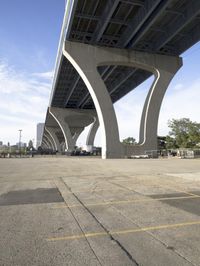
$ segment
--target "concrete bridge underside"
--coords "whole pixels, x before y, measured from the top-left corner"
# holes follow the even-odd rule
[[[96,120],[96,112],[93,110],[85,110],[65,109],[53,107],[49,107],[47,113],[46,122],[44,132],[44,136],[49,144],[49,148],[61,152],[67,151],[69,154],[73,151],[76,144],[77,139],[84,129],[87,126],[94,123]]]
[[[142,154],[149,150],[157,150],[157,133],[159,113],[163,98],[170,82],[182,64],[180,55],[200,40],[200,0],[134,0],[130,1],[124,0],[67,0],[65,13],[60,37],[50,100],[46,118],[42,145],[59,151],[66,150],[70,153],[74,148],[77,139],[86,126],[92,124],[86,140],[86,145],[93,145],[96,132],[99,126],[101,131],[102,145],[102,158],[119,158],[133,154]],[[134,146],[124,146],[120,143],[118,126],[113,104],[129,93],[153,74],[154,79],[146,98],[141,115],[141,120],[139,132],[139,144]]]
[[[85,127],[91,123],[91,127],[85,144],[92,145],[98,128],[100,126],[102,142],[102,158],[118,158],[133,154],[143,154],[146,150],[157,150],[157,132],[159,112],[164,95],[171,80],[181,66],[182,62],[180,55],[200,40],[200,0],[133,0],[129,1],[125,0],[67,0],[58,49],[51,95],[45,123],[45,130],[43,136],[43,145],[60,151],[65,149],[70,153],[74,148],[77,138]],[[125,147],[120,142],[117,121],[113,104],[133,90],[153,74],[154,80],[150,88],[144,104],[141,116],[139,144],[133,147]]]
[[[52,107],[48,109],[45,127],[48,137],[51,141],[45,141],[53,144],[51,147],[61,152],[62,143],[64,143],[69,154],[74,149],[77,139],[86,126],[91,124],[91,128],[87,139],[86,144],[93,145],[95,135],[99,124],[100,126],[102,142],[102,158],[122,158],[127,155],[134,154],[142,154],[147,150],[157,150],[157,132],[159,113],[161,105],[164,95],[171,80],[182,65],[181,57],[146,53],[138,51],[104,47],[100,47],[84,44],[72,42],[65,42],[63,49],[63,54],[76,70],[85,84],[92,99],[96,110],[60,108]],[[107,65],[114,66],[125,66],[144,70],[154,75],[154,81],[150,88],[146,98],[141,117],[140,132],[140,137],[139,144],[134,146],[127,152],[124,146],[120,143],[118,126],[116,116],[111,98],[107,88],[98,71],[98,67]]]

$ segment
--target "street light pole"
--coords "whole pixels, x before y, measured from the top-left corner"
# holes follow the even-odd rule
[[[21,158],[21,135],[22,129],[17,130],[19,131],[19,152]]]

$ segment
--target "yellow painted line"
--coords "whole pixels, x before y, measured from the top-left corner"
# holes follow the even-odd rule
[[[170,186],[165,185],[161,185],[161,187],[170,189],[176,192],[183,193],[187,195],[194,196],[199,196],[197,195],[196,194],[181,190],[178,189],[173,187],[172,189]]]
[[[141,199],[129,200],[115,201],[111,201],[95,203],[90,203],[82,205],[80,204],[66,205],[62,206],[58,206],[52,207],[53,209],[68,208],[74,208],[81,207],[100,206],[124,204],[133,203],[139,203],[146,202],[159,201],[170,200],[174,200],[187,199],[200,198],[200,196],[196,195],[194,196],[189,196],[175,197],[171,197],[150,199]]]
[[[92,188],[90,189],[86,188],[88,189],[77,190],[67,191],[66,194],[81,193],[89,192],[93,192],[108,191],[113,191],[120,190],[127,191],[127,189],[125,188],[113,188],[105,189],[101,188],[97,189],[92,189]]]
[[[189,222],[182,223],[170,224],[162,225],[146,227],[141,228],[124,230],[118,231],[110,231],[109,234],[111,235],[117,235],[130,234],[148,231],[160,230],[165,229],[176,228],[194,225],[199,225],[200,223],[200,221],[193,221]],[[49,238],[45,239],[48,241],[52,241],[71,240],[76,240],[85,238],[98,237],[109,235],[105,232],[90,232],[90,233],[75,235],[59,237],[56,237]]]
[[[79,190],[76,190],[68,191],[67,194],[80,193],[89,192],[93,192],[110,191],[115,191],[120,190],[118,191],[122,190],[125,191],[136,192],[133,188],[123,187],[125,188],[116,187],[114,188],[106,188],[108,189],[102,188],[93,188],[95,189],[91,188],[92,189],[87,188]],[[158,187],[162,188],[166,188],[172,190],[174,192],[184,193],[184,194],[192,196],[199,196],[197,195],[196,194],[181,190],[177,189],[176,188],[165,185],[158,185]],[[154,187],[154,185],[146,185],[149,187]],[[118,184],[116,183],[111,183],[116,185]],[[129,182],[127,181],[122,181],[125,182]]]
[[[87,192],[93,192],[106,191],[110,191],[121,190],[125,190],[126,192],[126,189],[124,188],[110,188],[106,189],[102,188],[92,189],[93,188],[89,189],[88,188],[86,189],[78,190],[74,190],[69,193],[80,193],[84,192],[82,193]]]
[[[196,194],[181,190],[175,188],[167,185],[162,185],[160,184],[156,186],[159,186],[157,187],[165,188],[169,189],[175,192],[183,193],[187,195],[194,196],[199,196],[197,195]],[[124,188],[130,191],[134,191],[133,187],[132,189],[127,187],[128,188]],[[148,184],[145,186],[150,187],[154,187],[154,185]],[[125,180],[124,181],[120,180],[122,181],[118,180],[121,182],[129,182]],[[139,184],[139,183],[137,184],[138,186]],[[135,185],[135,184],[131,184],[134,185]],[[114,184],[116,184],[115,182]]]
[[[81,239],[87,237],[87,238],[92,237],[105,236],[108,234],[105,232],[96,232],[92,233],[93,232],[84,234],[76,235],[68,236],[58,237],[48,238],[45,240],[49,241],[53,241],[68,240],[74,240]]]

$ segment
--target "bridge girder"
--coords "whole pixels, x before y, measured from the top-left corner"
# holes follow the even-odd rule
[[[155,12],[156,8],[158,8],[157,15],[159,15],[159,13],[160,9],[159,4],[161,4],[162,8],[165,9],[170,0],[146,0],[144,4],[144,8],[139,9],[137,14],[136,15],[129,24],[127,28],[124,32],[119,41],[118,44],[119,47],[127,47],[127,46],[131,47],[135,44],[136,40],[133,41],[133,37],[137,36],[137,40],[139,39],[150,26],[153,21],[157,18],[154,15],[152,20],[151,18],[151,24],[148,20],[148,24],[145,24],[150,17],[153,12]]]
[[[185,12],[181,13],[179,16],[178,20],[173,23],[173,25],[169,25],[169,26],[165,28],[165,33],[154,45],[153,49],[156,51],[157,51],[171,40],[172,40],[175,35],[179,32],[188,24],[193,20],[193,18],[197,16],[200,12],[200,1],[193,0],[193,1],[188,2],[187,6],[185,8]]]

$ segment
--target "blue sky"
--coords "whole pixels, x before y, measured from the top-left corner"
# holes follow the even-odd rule
[[[62,22],[65,6],[65,0],[1,0],[0,19],[0,139],[5,143],[10,142],[13,144],[18,143],[19,135],[18,129],[22,129],[22,141],[27,142],[31,139],[35,139],[36,129],[36,123],[44,121],[49,99],[51,88],[53,72]],[[199,43],[183,54],[184,65],[173,80],[168,89],[162,105],[159,121],[159,127],[158,134],[163,135],[168,134],[167,120],[174,118],[188,117],[191,119],[200,122],[200,111],[199,107],[200,93],[200,77],[199,73],[200,51],[200,45]],[[119,125],[120,136],[122,139],[131,135],[138,140],[140,116],[143,103],[152,79],[150,79],[115,104],[115,108]],[[84,144],[85,131],[77,142],[79,145]],[[96,144],[100,144],[100,133],[98,132],[96,140]]]
[[[0,19],[0,138],[5,144],[9,141],[13,144],[17,142],[19,137],[18,129],[22,129],[22,141],[27,142],[31,139],[35,139],[36,129],[36,124],[41,121],[44,121],[50,93],[52,80],[52,76],[54,67],[60,33],[65,6],[65,0],[1,0]]]

